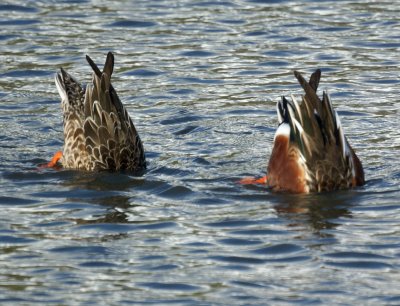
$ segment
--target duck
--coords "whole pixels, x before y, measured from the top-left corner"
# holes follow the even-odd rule
[[[122,103],[111,83],[111,77],[114,67],[114,54],[110,51],[107,55],[103,70],[102,72],[87,54],[86,59],[93,71],[92,83],[84,87],[72,76],[62,68],[55,74],[55,83],[60,96],[63,115],[63,123],[64,145],[63,151],[57,151],[46,167],[54,167],[58,166],[67,169],[94,171],[108,170],[113,171],[143,171],[146,167],[146,159],[142,141],[127,110]]]
[[[272,150],[267,167],[267,175],[259,179],[247,178],[239,181],[243,184],[265,184],[273,191],[278,192],[299,193],[326,192],[353,188],[365,184],[364,171],[360,160],[346,137],[338,114],[332,105],[331,99],[327,91],[323,91],[322,98],[317,95],[317,91],[321,76],[321,70],[317,69],[311,76],[308,82],[299,71],[294,71],[294,75],[305,92],[299,102],[293,94],[290,100],[283,96],[277,104],[277,115],[279,124],[274,137]]]

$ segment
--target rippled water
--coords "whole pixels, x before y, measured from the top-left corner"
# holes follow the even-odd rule
[[[48,1],[16,1],[0,5],[0,207],[0,303],[5,304],[109,305],[138,304],[264,304],[285,304],[400,305],[400,237],[399,172],[400,12],[398,3],[390,1],[279,1],[274,0],[224,1]],[[321,89],[328,89],[342,118],[342,124],[364,165],[367,185],[355,190],[308,196],[274,194],[262,187],[237,185],[239,177],[264,174],[276,125],[275,104],[281,95],[302,93],[292,74],[294,68],[309,75],[316,67],[323,70]],[[149,164],[148,171],[139,177],[124,173],[89,173],[73,171],[37,170],[37,165],[46,161],[62,146],[62,116],[53,76],[61,65],[82,82],[89,82],[91,72],[83,57],[87,53],[101,65],[110,49],[116,54],[116,65],[113,83],[134,120],[144,142]]]

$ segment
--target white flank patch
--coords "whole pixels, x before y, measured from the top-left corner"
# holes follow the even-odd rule
[[[298,102],[294,96],[294,95],[291,94],[291,98],[295,106],[296,110],[297,113],[299,118],[300,118],[301,124],[303,124],[303,120],[302,115],[300,110],[300,106],[299,106]]]
[[[287,123],[283,123],[281,124],[280,124],[276,132],[274,138],[274,142],[276,138],[278,136],[286,136],[288,139],[290,135],[290,125]]]
[[[298,163],[304,166],[305,166],[306,160],[304,156],[300,151],[299,153],[299,158]]]
[[[354,164],[355,164],[353,157],[352,156],[349,160],[350,166],[352,173],[352,177],[354,178],[356,177],[355,168]]]
[[[302,135],[304,134],[304,131],[300,123],[294,118],[292,118],[293,121],[301,136]]]
[[[55,83],[60,96],[62,100],[63,101],[68,100],[68,98],[65,90],[63,85],[61,84],[60,83],[57,72],[55,75]]]
[[[279,106],[281,102],[279,101],[276,106],[277,114],[278,118],[278,122],[280,125],[283,121],[283,119],[280,113]]]
[[[337,112],[335,110],[335,117],[338,131],[339,131],[340,142],[342,146],[343,152],[342,150],[343,157],[348,156],[348,151],[347,144],[345,140],[344,135],[342,128],[340,119]]]
[[[304,169],[305,175],[305,179],[308,183],[312,182],[311,177],[309,173],[309,171],[306,164],[306,160],[304,156],[301,152],[298,152],[299,154],[298,164]],[[310,190],[308,189],[310,189],[308,185],[306,184],[305,191],[307,194]]]
[[[292,120],[296,118],[294,112],[294,110],[292,106],[288,104],[288,107],[287,108],[289,112],[289,116]]]
[[[327,89],[325,92],[327,96],[327,98],[329,105],[330,109],[333,115],[333,107],[331,101],[330,95],[329,94]]]

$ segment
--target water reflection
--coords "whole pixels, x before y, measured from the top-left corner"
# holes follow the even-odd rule
[[[340,224],[335,221],[343,217],[348,218],[352,217],[350,209],[354,202],[356,194],[353,195],[353,191],[343,192],[335,192],[313,195],[277,195],[278,204],[274,205],[275,208],[279,215],[290,220],[290,226],[308,225],[306,227],[312,229],[315,233],[322,234],[321,231],[327,229],[334,229]]]
[[[108,209],[107,212],[101,215],[94,216],[90,219],[86,219],[78,218],[72,220],[76,222],[76,223],[80,225],[85,224],[104,224],[102,223],[119,224],[130,223],[130,222],[126,213],[122,211],[117,211],[112,209]]]
[[[61,185],[67,187],[69,190],[68,194],[75,196],[66,198],[66,202],[76,202],[81,203],[82,201],[106,207],[102,214],[93,216],[89,219],[74,219],[79,224],[108,223],[129,223],[128,216],[125,212],[126,209],[135,210],[131,200],[132,196],[129,192],[134,186],[138,184],[141,180],[123,173],[105,172],[94,173],[75,171],[65,171],[73,173],[74,179],[63,180]]]

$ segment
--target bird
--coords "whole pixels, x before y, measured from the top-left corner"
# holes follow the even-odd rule
[[[147,168],[144,148],[140,137],[127,110],[120,100],[111,82],[111,77],[114,67],[114,53],[108,52],[103,70],[102,72],[87,54],[86,59],[93,71],[92,83],[84,87],[73,77],[62,68],[55,74],[55,83],[61,98],[61,103],[63,114],[63,123],[64,145],[63,151],[57,151],[46,167],[54,167],[59,166],[63,168],[90,171],[100,171],[104,170],[117,171],[141,171]]]
[[[277,104],[277,113],[279,124],[274,137],[273,146],[267,167],[267,175],[259,179],[247,178],[239,181],[243,184],[265,184],[273,191],[277,192],[300,193],[325,192],[347,189],[365,184],[364,171],[360,160],[353,149],[344,133],[338,113],[333,108],[331,99],[327,91],[323,91],[322,99],[317,95],[317,91],[321,76],[321,70],[317,69],[311,76],[308,82],[298,70],[293,72],[305,93],[299,102],[293,94],[290,100],[283,96]]]

